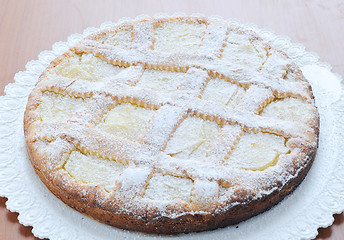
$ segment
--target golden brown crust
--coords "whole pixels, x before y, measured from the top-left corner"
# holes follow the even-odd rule
[[[186,233],[212,230],[225,227],[231,225],[237,224],[269,209],[281,201],[288,195],[302,182],[312,165],[316,152],[316,150],[307,154],[309,161],[301,170],[298,175],[281,188],[276,190],[270,194],[255,200],[247,203],[239,204],[220,214],[204,214],[186,215],[173,219],[163,217],[157,218],[149,215],[144,218],[138,218],[129,214],[122,214],[105,210],[95,202],[90,203],[89,199],[85,200],[80,198],[78,194],[72,194],[66,191],[61,182],[57,183],[52,181],[51,179],[47,179],[41,171],[35,167],[34,168],[39,177],[52,193],[68,205],[76,210],[93,218],[94,219],[119,228],[136,231],[141,231],[149,233],[167,234]]]
[[[123,149],[127,148],[131,151],[140,150],[144,151],[144,158],[151,157],[150,161],[158,161],[149,148],[107,135],[103,136],[89,124],[79,123],[74,118],[64,125],[59,122],[44,125],[36,108],[43,102],[43,95],[46,91],[67,95],[73,93],[66,89],[75,82],[59,86],[51,85],[46,83],[54,68],[66,59],[80,53],[84,53],[89,51],[79,45],[55,59],[40,77],[36,87],[30,94],[24,117],[24,129],[29,156],[36,173],[52,193],[72,208],[97,220],[119,228],[150,233],[171,234],[206,231],[238,223],[267,210],[275,205],[294,190],[302,182],[313,162],[318,144],[319,124],[319,118],[315,108],[311,119],[304,125],[279,126],[283,129],[270,125],[254,127],[234,118],[228,120],[225,116],[212,116],[204,110],[194,109],[188,110],[188,114],[223,124],[237,124],[247,133],[266,132],[285,137],[287,146],[291,149],[290,156],[285,157],[285,165],[280,165],[287,179],[281,179],[275,176],[280,169],[275,166],[265,171],[267,175],[257,177],[262,185],[258,192],[254,186],[241,185],[234,179],[214,175],[207,177],[207,181],[216,182],[219,186],[233,188],[232,193],[227,193],[221,197],[226,199],[218,202],[216,207],[210,206],[208,211],[193,211],[189,205],[181,201],[175,201],[164,206],[164,212],[151,202],[141,199],[143,193],[139,191],[133,195],[132,199],[121,199],[122,184],[119,180],[112,193],[106,192],[102,186],[86,183],[74,178],[63,168],[69,154],[74,151],[100,156],[105,159],[114,159],[125,164],[134,163],[135,167],[141,168],[141,162],[146,160],[134,159],[136,155],[127,153],[121,160],[111,143],[118,143]],[[286,71],[280,77],[285,78],[287,74],[292,74],[305,90],[298,93],[284,92],[269,83],[265,88],[272,89],[270,97],[259,103],[256,112],[260,112],[269,103],[277,99],[292,97],[300,98],[314,105],[312,90],[299,68],[292,62],[288,62]],[[185,65],[184,62],[172,63],[173,67],[157,63],[142,62],[141,60],[125,61],[119,58],[110,58],[104,51],[93,54],[111,64],[127,67],[141,65],[149,69],[160,69],[186,72],[190,67]],[[153,99],[141,99],[135,96],[118,96],[106,91],[100,93],[95,90],[90,94],[78,93],[84,98],[89,98],[96,95],[109,97],[116,102],[109,105],[105,105],[107,110],[113,107],[118,102],[128,102],[155,109],[165,104]],[[195,67],[206,71],[209,76],[222,78],[248,89],[253,83],[237,80],[216,69],[207,69],[196,63]],[[151,22],[154,26],[169,21],[180,21],[195,22],[201,24],[211,24],[207,18],[167,18],[155,20],[151,19],[142,21]],[[129,22],[112,29],[93,34],[85,39],[96,41],[111,33],[115,33],[121,28],[134,28],[137,22]],[[263,41],[255,33],[238,27],[231,27],[236,31],[249,35],[252,39]],[[183,171],[174,174],[179,177],[186,176],[194,180],[200,178],[198,173]],[[57,140],[61,142],[56,151],[50,150],[48,144],[54,144]],[[153,176],[153,169],[147,175],[147,179],[143,186],[147,186],[147,181]],[[167,171],[164,168],[154,167],[154,171],[163,173]],[[100,146],[111,146],[113,150],[106,150],[100,151]],[[281,51],[273,50],[289,61],[287,56]],[[265,120],[250,114],[251,118],[262,122]],[[300,127],[304,132],[293,131],[294,127]],[[126,201],[134,201],[133,205],[128,207]],[[264,42],[266,49],[273,49],[270,45]],[[264,183],[266,179],[272,180],[268,183]],[[135,202],[139,196],[140,202]],[[74,131],[81,135],[74,135]],[[178,125],[183,121],[179,120]]]

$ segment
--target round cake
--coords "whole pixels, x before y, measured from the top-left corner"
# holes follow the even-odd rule
[[[25,137],[30,160],[37,174],[50,191],[69,206],[97,220],[119,228],[150,233],[171,234],[204,231],[236,224],[269,209],[289,194],[302,182],[313,162],[318,144],[319,119],[310,85],[297,65],[284,53],[274,48],[255,33],[242,27],[221,20],[202,17],[153,17],[140,20],[124,22],[85,37],[79,43],[57,58],[46,68],[29,97],[24,120]]]

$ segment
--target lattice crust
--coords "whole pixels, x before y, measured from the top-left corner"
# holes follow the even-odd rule
[[[161,52],[179,52],[190,53],[192,54],[198,52],[198,48],[199,49],[207,27],[207,22],[196,21],[192,19],[183,19],[179,21],[161,21],[154,24],[154,50]]]
[[[154,70],[146,69],[141,77],[139,82],[135,86],[140,87],[146,89],[150,89],[154,91],[163,92],[169,93],[177,90],[179,85],[181,85],[182,79],[184,78],[185,74],[186,73],[168,71]]]
[[[103,61],[91,54],[75,54],[70,57],[65,59],[59,64],[54,68],[52,69],[52,73],[65,77],[74,78],[78,78],[91,81],[99,81],[104,80],[109,77],[110,78],[120,72],[121,68],[114,66]]]
[[[111,160],[106,160],[92,156],[88,156],[83,154],[78,151],[74,151],[70,153],[69,157],[64,166],[64,169],[73,177],[82,181],[86,183],[95,183],[101,185],[107,191],[111,191],[115,184],[116,180],[126,167],[122,164]]]
[[[310,86],[300,70],[284,53],[274,49],[253,32],[221,21],[194,17],[177,18],[154,18],[120,24],[87,37],[53,62],[41,76],[37,85],[30,96],[25,115],[25,134],[31,162],[38,174],[51,191],[72,207],[99,220],[121,228],[160,233],[173,233],[208,230],[240,222],[269,208],[288,194],[300,183],[310,167],[317,147],[318,117]]]
[[[228,37],[225,43],[227,45],[223,49],[222,58],[220,58],[224,61],[236,64],[242,66],[246,66],[252,69],[260,70],[266,61],[268,57],[269,53],[267,48],[262,41],[258,41],[258,38],[252,34],[248,34],[237,29],[233,29],[228,32]]]

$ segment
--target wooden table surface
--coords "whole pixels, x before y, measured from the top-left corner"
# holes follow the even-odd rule
[[[25,64],[30,60],[37,59],[38,54],[44,50],[49,50],[54,42],[65,41],[70,34],[82,32],[86,27],[97,27],[104,21],[116,21],[122,17],[134,17],[141,14],[153,15],[154,13],[163,12],[170,14],[175,12],[196,13],[202,13],[207,16],[218,15],[228,19],[235,18],[244,23],[254,23],[260,27],[272,29],[276,34],[289,36],[293,42],[298,42],[306,46],[308,51],[316,52],[320,56],[320,60],[331,64],[334,72],[344,76],[344,0],[325,1],[321,0],[264,0],[230,1],[205,0],[201,1],[192,0],[148,1],[133,0],[129,1],[81,0],[26,0],[20,1],[0,0],[0,95],[4,94],[4,87],[13,81],[14,74],[19,71],[25,70]],[[18,214],[9,212],[5,206],[6,198],[0,198],[0,239],[9,240],[36,239],[31,232],[32,228],[21,225],[17,219]],[[317,239],[344,239],[344,214],[334,215],[335,219],[333,226],[320,230]]]

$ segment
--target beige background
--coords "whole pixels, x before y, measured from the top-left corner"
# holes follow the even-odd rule
[[[272,29],[276,34],[289,36],[293,42],[298,42],[306,46],[307,50],[318,54],[321,60],[331,64],[334,72],[344,75],[344,0],[259,0],[237,1],[224,1],[210,0],[206,1],[186,0],[157,1],[152,0],[148,1],[138,0],[134,1],[76,0],[26,0],[20,1],[0,0],[0,94],[4,95],[4,87],[13,81],[14,74],[19,71],[25,70],[25,64],[30,60],[37,59],[38,54],[44,50],[50,49],[53,43],[59,41],[65,41],[70,34],[82,32],[87,27],[98,27],[103,21],[116,21],[122,17],[134,17],[140,14],[152,15],[158,12],[163,12],[171,14],[175,12],[195,13],[202,13],[207,16],[219,15],[225,18],[236,18],[245,23],[255,23],[258,27]],[[30,227],[25,227],[19,224],[17,218],[18,214],[9,212],[5,206],[6,198],[0,198],[0,239],[12,240],[23,239],[34,239]],[[344,214],[337,214],[333,225],[328,228],[319,230],[320,234],[317,239],[344,239]]]

